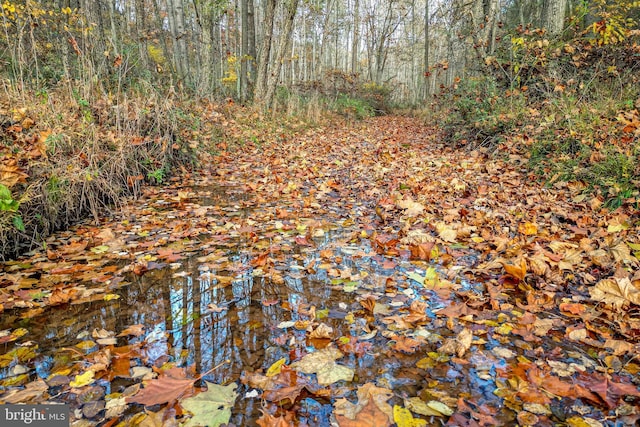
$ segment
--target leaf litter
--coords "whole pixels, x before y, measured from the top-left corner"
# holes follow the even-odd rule
[[[69,403],[73,425],[337,425],[341,426],[496,425],[632,425],[640,418],[638,344],[640,333],[639,213],[631,204],[611,212],[579,182],[541,185],[526,172],[527,159],[505,147],[502,155],[454,150],[439,143],[437,131],[409,118],[384,117],[342,127],[315,129],[283,141],[221,152],[209,162],[211,168],[144,191],[144,196],[98,224],[84,223],[49,238],[45,250],[2,265],[0,275],[0,403]]]

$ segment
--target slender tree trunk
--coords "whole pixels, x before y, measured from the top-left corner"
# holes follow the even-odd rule
[[[256,87],[255,88],[254,98],[258,103],[263,102],[266,96],[271,50],[276,4],[276,0],[266,0],[265,5],[265,14],[263,24],[263,39],[257,69]]]
[[[431,88],[431,84],[430,57],[430,23],[429,4],[429,0],[425,0],[424,25],[425,40],[424,41],[424,67],[425,87],[424,94],[426,99],[431,96],[432,92]]]
[[[285,56],[288,50],[288,46],[291,40],[291,36],[293,28],[293,24],[296,13],[299,0],[289,0],[286,5],[284,27],[280,36],[274,68],[268,76],[267,85],[264,98],[262,101],[262,108],[265,110],[271,109],[274,103],[277,86]]]
[[[358,70],[357,64],[358,60],[358,52],[360,40],[360,21],[359,12],[360,0],[355,0],[354,9],[354,24],[352,45],[351,60],[351,72],[355,74]]]

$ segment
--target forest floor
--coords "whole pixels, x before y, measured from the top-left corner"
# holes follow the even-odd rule
[[[601,426],[632,425],[640,419],[640,346],[640,212],[629,203],[612,212],[580,182],[539,182],[527,167],[528,158],[503,146],[494,152],[452,149],[441,141],[439,130],[416,119],[391,116],[304,131],[294,136],[222,146],[199,173],[175,179],[168,185],[144,188],[142,197],[98,224],[87,222],[49,238],[45,249],[0,267],[0,403],[68,403],[73,425],[230,425],[391,426],[449,425],[453,426],[536,425]]]

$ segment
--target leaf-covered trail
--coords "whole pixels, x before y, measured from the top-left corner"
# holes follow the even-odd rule
[[[58,402],[70,403],[76,425],[137,425],[165,419],[165,423],[259,425],[407,426],[412,425],[632,425],[638,418],[640,392],[636,385],[640,294],[638,211],[629,205],[612,212],[603,208],[603,201],[585,193],[581,183],[556,183],[546,188],[527,175],[526,158],[503,150],[497,154],[453,150],[439,143],[435,130],[409,118],[382,117],[340,128],[315,129],[297,137],[282,135],[278,141],[223,151],[204,173],[164,187],[147,189],[143,198],[97,226],[86,224],[50,239],[46,252],[3,265],[1,276],[0,402]]]

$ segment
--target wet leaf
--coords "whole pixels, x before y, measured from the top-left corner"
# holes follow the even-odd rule
[[[427,416],[448,416],[452,415],[454,411],[450,407],[443,403],[437,401],[433,401],[425,402],[418,397],[414,397],[404,400],[405,408],[417,414]]]
[[[334,347],[327,347],[312,353],[308,354],[299,361],[295,362],[290,365],[291,369],[297,370],[306,374],[316,374],[319,385],[329,385],[341,380],[348,381],[352,381],[354,374],[354,370],[346,366],[337,364],[334,360],[344,357],[342,353]]]
[[[286,359],[285,358],[281,358],[272,364],[268,369],[265,375],[268,377],[272,377],[277,375],[280,374],[282,366],[286,363]]]
[[[179,374],[167,372],[166,374],[158,378],[147,381],[142,389],[133,396],[127,398],[127,403],[138,403],[147,406],[152,406],[158,404],[169,403],[193,394],[193,387],[195,380],[185,378],[183,374]],[[171,376],[171,374],[176,375],[178,376]]]
[[[394,421],[395,421],[398,427],[417,427],[426,426],[427,422],[422,419],[414,418],[410,410],[396,405],[393,408]]]
[[[194,415],[186,422],[185,427],[197,426],[216,427],[228,423],[231,416],[231,410],[237,397],[235,390],[237,387],[237,383],[232,383],[226,386],[219,385],[205,381],[208,390],[195,396],[185,399],[181,401],[181,405]]]
[[[336,417],[339,427],[369,427],[373,426],[380,427],[389,427],[391,425],[386,414],[381,411],[376,405],[373,400],[369,400],[365,406],[359,409],[357,413],[353,414],[353,418],[343,415],[338,414]]]
[[[76,375],[74,380],[70,382],[70,386],[76,388],[82,387],[90,384],[93,383],[95,374],[94,371],[88,371],[82,374]]]
[[[144,329],[145,329],[144,325],[140,324],[135,324],[137,325],[132,325],[126,328],[117,335],[118,337],[129,336],[133,336],[138,337],[144,335]]]
[[[467,328],[463,328],[461,332],[454,338],[450,338],[446,340],[443,344],[438,350],[439,352],[447,354],[456,355],[461,358],[470,347],[473,339],[473,333]]]

